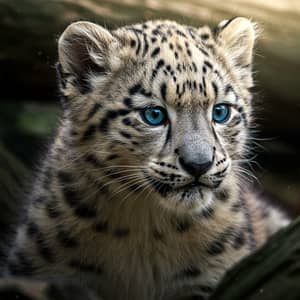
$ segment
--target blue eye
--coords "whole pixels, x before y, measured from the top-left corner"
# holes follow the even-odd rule
[[[227,121],[229,119],[230,115],[230,109],[229,105],[225,104],[218,104],[213,107],[213,116],[212,116],[214,121],[218,123],[223,123]]]
[[[160,107],[151,107],[144,109],[141,113],[144,120],[147,124],[154,126],[158,126],[163,124],[167,119],[167,114],[164,108]]]

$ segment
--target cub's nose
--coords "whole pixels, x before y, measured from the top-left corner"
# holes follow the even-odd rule
[[[182,156],[181,158],[180,156],[179,161],[183,169],[191,175],[197,178],[206,173],[211,167],[213,163],[213,159],[208,159],[202,160],[204,159],[190,160],[185,160]]]

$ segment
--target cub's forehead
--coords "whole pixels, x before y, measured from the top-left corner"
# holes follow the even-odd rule
[[[169,21],[152,21],[144,23],[128,26],[122,28],[117,31],[118,36],[126,36],[125,43],[130,50],[132,57],[144,63],[138,65],[143,69],[143,77],[144,85],[153,91],[159,94],[159,97],[168,102],[178,106],[197,101],[208,101],[216,97],[214,87],[206,82],[213,80],[219,73],[214,57],[215,42],[211,30],[207,27],[198,28],[181,25],[175,22]]]
[[[186,49],[186,54],[190,56],[190,48],[193,47],[197,48],[202,54],[208,56],[210,51],[214,46],[214,39],[210,28],[206,26],[198,28],[182,25],[172,21],[165,20],[165,21],[158,20],[156,21],[150,21],[143,23],[122,27],[114,32],[123,39],[126,44],[130,43],[130,46],[136,50],[136,56],[142,55],[143,57],[147,55],[149,50],[156,46],[154,45],[159,45],[163,48],[168,48],[172,50],[180,52]]]

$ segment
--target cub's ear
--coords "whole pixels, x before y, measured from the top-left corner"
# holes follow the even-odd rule
[[[249,66],[252,62],[253,53],[253,49],[257,33],[256,25],[246,18],[242,17],[237,17],[230,20],[226,20],[221,22],[216,29],[216,36],[217,42],[223,46],[225,50],[234,61],[235,65],[243,67]]]
[[[66,75],[71,75],[75,79],[72,83],[77,87],[81,94],[89,91],[90,87],[90,80],[92,75],[99,75],[106,76],[108,75],[118,68],[120,62],[117,51],[119,44],[118,40],[112,36],[110,32],[102,27],[93,23],[87,22],[77,22],[68,26],[59,39],[58,44],[58,51],[60,68],[60,72]]]

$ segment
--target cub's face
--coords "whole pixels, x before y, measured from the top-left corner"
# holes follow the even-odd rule
[[[249,88],[252,87],[251,68],[252,55],[255,33],[253,25],[247,19],[238,18],[221,23],[214,34],[206,27],[197,29],[168,21],[157,21],[121,28],[111,33],[99,26],[88,22],[75,23],[69,26],[59,40],[59,51],[61,86],[65,101],[66,114],[74,140],[74,146],[87,163],[92,163],[91,174],[109,182],[108,187],[118,185],[132,193],[143,195],[152,195],[164,206],[185,210],[201,210],[210,206],[213,200],[213,194],[231,183],[234,177],[238,175],[237,164],[243,155],[249,127],[251,109]],[[89,165],[85,164],[86,172],[89,173]],[[96,165],[99,172],[95,172]]]

